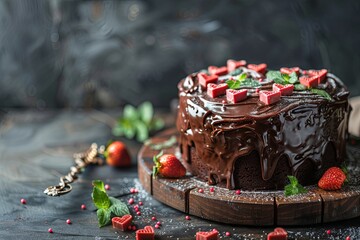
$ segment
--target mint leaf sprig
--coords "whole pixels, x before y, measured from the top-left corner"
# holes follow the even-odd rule
[[[229,88],[232,89],[238,89],[247,87],[252,88],[260,87],[261,85],[260,83],[252,78],[248,78],[247,73],[241,73],[236,79],[232,80],[227,80],[226,82]]]
[[[297,195],[298,194],[305,193],[309,192],[300,184],[295,176],[287,176],[290,182],[289,184],[285,186],[284,191],[285,196]]]
[[[131,105],[126,105],[123,110],[122,116],[118,119],[115,125],[112,130],[113,135],[118,136],[123,136],[129,139],[133,139],[136,136],[137,141],[142,142],[148,139],[151,131],[156,131],[162,129],[164,126],[164,121],[159,118],[154,118],[154,110],[152,104],[149,102],[144,102],[136,108]]]
[[[93,191],[91,196],[94,204],[97,209],[97,215],[98,219],[99,227],[102,227],[107,225],[111,222],[111,218],[114,216],[118,216],[120,217],[130,213],[128,208],[126,204],[119,200],[113,197],[109,197],[106,192],[103,182],[99,180],[95,180],[92,182],[93,186]]]
[[[160,150],[172,147],[173,146],[177,143],[177,139],[176,136],[171,136],[170,138],[162,142],[156,143],[151,140],[148,140],[144,142],[144,145],[149,147],[154,150]]]
[[[279,71],[268,71],[266,75],[266,78],[272,80],[276,83],[284,85],[289,84],[294,84],[298,82],[298,78],[296,73],[294,72],[293,72],[290,74],[283,74]]]

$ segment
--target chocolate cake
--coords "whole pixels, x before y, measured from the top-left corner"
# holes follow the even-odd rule
[[[230,189],[246,189],[250,190],[271,189],[282,189],[287,183],[287,175],[294,175],[302,185],[310,185],[317,182],[325,170],[332,166],[340,165],[344,160],[345,146],[350,108],[348,102],[349,93],[341,80],[326,70],[303,70],[297,67],[291,68],[282,68],[278,71],[269,71],[266,64],[247,64],[244,60],[238,61],[228,60],[227,66],[221,67],[210,66],[208,69],[189,75],[178,84],[179,94],[179,104],[177,120],[177,128],[180,135],[179,145],[183,163],[193,175],[212,184],[222,185]]]

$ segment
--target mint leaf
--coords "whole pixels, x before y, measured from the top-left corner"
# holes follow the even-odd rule
[[[251,78],[246,78],[246,79],[240,82],[240,87],[250,87],[254,88],[256,87],[260,87],[261,85],[258,81]]]
[[[163,120],[159,118],[154,118],[151,122],[149,126],[150,130],[156,130],[154,131],[161,129],[165,126],[165,124]]]
[[[101,208],[97,210],[97,214],[99,227],[101,227],[105,226],[109,224],[111,220],[111,211],[108,209],[103,209]]]
[[[306,193],[307,191],[300,183],[299,185],[297,178],[293,176],[288,176],[288,178],[290,182],[289,184],[285,186],[284,191],[284,195],[287,196],[295,195],[303,193]]]
[[[288,81],[290,84],[294,84],[294,83],[298,82],[298,77],[296,73],[297,72],[293,72],[289,75],[290,79],[289,77]]]
[[[227,82],[226,80],[227,86],[228,84],[229,89],[239,89],[240,87],[240,81],[234,80],[228,80]]]
[[[294,84],[294,90],[299,91],[303,91],[307,89],[306,86],[305,86],[301,84]]]
[[[143,102],[138,108],[139,114],[142,121],[148,124],[150,123],[153,117],[154,111],[152,104],[149,102]]]
[[[151,149],[156,150],[160,150],[172,147],[173,145],[177,143],[177,140],[175,136],[173,136],[167,140],[163,142],[157,143],[152,143],[152,141],[149,141],[145,142],[146,147],[147,146],[150,146]]]
[[[123,112],[123,116],[125,119],[134,120],[132,119],[136,119],[140,116],[139,115],[137,111],[134,107],[130,105],[126,105],[124,108]]]
[[[130,214],[129,210],[126,204],[119,200],[115,198],[111,197],[109,197],[109,198],[111,202],[111,207],[109,208],[110,212],[116,216],[121,216],[119,217],[126,215],[126,214]]]
[[[144,123],[140,121],[138,121],[135,126],[136,128],[137,134],[136,132],[137,140],[141,142],[142,142],[146,140],[147,138],[148,140],[149,135],[149,131],[145,123]]]
[[[231,77],[232,76],[236,76],[242,73],[243,71],[239,68],[237,69],[233,70],[235,71],[230,72]]]
[[[245,73],[241,73],[243,74],[239,75],[237,79],[238,81],[242,81],[246,79],[247,78],[247,74]]]
[[[332,99],[330,95],[324,90],[320,89],[315,89],[314,88],[310,89],[311,92],[315,94],[319,95],[325,98],[326,98],[326,99],[331,101]]]
[[[106,192],[104,185],[104,182],[100,180],[94,180],[93,182],[92,180],[92,185],[100,190],[104,192]]]
[[[285,83],[285,82],[282,75],[280,71],[268,71],[266,75],[266,78],[270,80],[272,80],[277,83],[281,84]]]
[[[92,196],[93,202],[95,206],[99,209],[107,209],[109,208],[111,204],[107,194],[103,191],[96,187],[93,188]]]

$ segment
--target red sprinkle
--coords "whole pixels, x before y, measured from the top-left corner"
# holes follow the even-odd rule
[[[84,204],[82,204],[81,207],[82,210],[85,210],[86,209],[86,205]]]
[[[151,219],[154,221],[156,221],[157,220],[155,216],[154,215]]]
[[[348,236],[347,235],[346,240],[351,240],[350,236]]]
[[[49,228],[48,231],[49,233],[53,233],[53,229],[51,228]]]
[[[157,229],[159,229],[161,227],[157,224],[156,223],[154,227]]]
[[[130,188],[130,193],[135,193],[135,188]]]
[[[134,231],[137,229],[135,225],[133,225],[132,228],[133,232]]]
[[[138,193],[138,189],[135,188],[135,189],[134,193]]]
[[[241,194],[241,190],[236,190],[235,193],[236,195],[240,195]]]
[[[134,199],[132,198],[131,197],[128,201],[129,204],[133,204],[134,203]]]
[[[209,191],[212,192],[216,191],[215,190],[214,187],[210,187]]]
[[[67,219],[66,222],[68,224],[72,224],[71,220],[69,219]]]
[[[139,204],[141,207],[143,204],[143,202],[140,201]]]
[[[159,221],[155,224],[160,225],[161,225],[161,222]]]
[[[22,198],[21,201],[22,204],[26,204],[26,200]]]
[[[190,216],[186,216],[185,219],[187,220],[191,220]]]
[[[138,211],[135,213],[139,216],[142,214],[140,213],[142,212]]]
[[[203,193],[205,191],[201,188],[199,189],[198,190],[199,193]]]
[[[106,184],[105,184],[104,188],[105,186],[105,190],[110,190],[110,185]]]
[[[227,236],[231,236],[231,233],[230,232],[226,232],[225,235]]]
[[[326,232],[329,236],[331,234],[331,230],[327,230]]]
[[[217,232],[219,231],[215,228],[213,229],[212,230],[212,231]]]
[[[128,230],[132,230],[132,226],[128,226]]]

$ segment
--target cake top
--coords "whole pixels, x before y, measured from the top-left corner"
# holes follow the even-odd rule
[[[228,115],[233,117],[237,115],[241,116],[248,115],[266,117],[266,113],[280,111],[295,107],[301,104],[308,103],[314,104],[325,101],[331,102],[347,100],[349,93],[340,79],[330,73],[326,69],[316,70],[312,69],[306,70],[295,67],[289,68],[283,67],[278,70],[268,70],[266,63],[256,64],[249,64],[244,60],[227,60],[227,66],[218,67],[214,66],[209,66],[207,70],[202,70],[189,76],[181,81],[178,86],[180,91],[180,95],[186,95],[192,97],[192,101],[206,109],[221,113],[224,116]],[[241,105],[241,111],[238,110]]]

